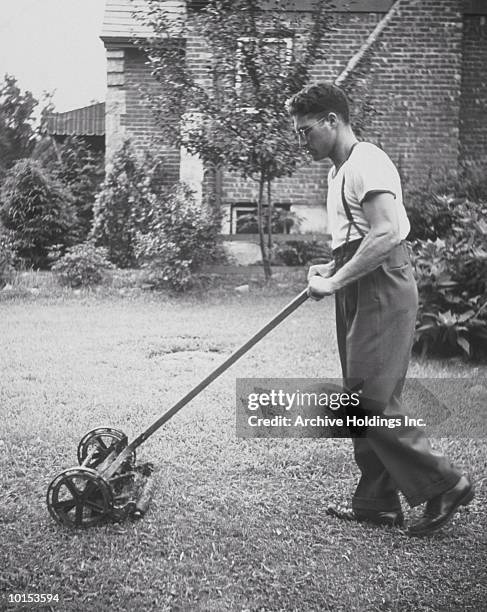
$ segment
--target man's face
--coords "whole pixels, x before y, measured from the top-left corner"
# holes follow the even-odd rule
[[[305,147],[315,161],[328,158],[335,145],[336,135],[336,122],[332,120],[333,115],[319,114],[308,114],[304,115],[293,115],[294,129],[298,134],[301,146]]]

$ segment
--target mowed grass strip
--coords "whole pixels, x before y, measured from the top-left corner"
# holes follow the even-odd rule
[[[331,300],[306,303],[142,446],[139,459],[156,463],[156,488],[149,512],[140,523],[111,524],[87,531],[69,531],[52,523],[43,500],[50,480],[63,469],[76,465],[76,447],[85,431],[104,424],[124,430],[132,439],[179,399],[294,296],[284,289],[282,293],[261,291],[242,297],[209,296],[178,299],[141,295],[102,298],[82,293],[76,297],[13,299],[1,305],[0,462],[1,484],[0,509],[0,582],[2,609],[16,609],[7,602],[10,593],[59,593],[61,610],[274,611],[476,611],[484,609],[487,601],[485,527],[485,445],[483,440],[437,440],[435,446],[446,451],[477,483],[477,499],[446,530],[427,540],[409,539],[401,530],[342,524],[323,514],[329,503],[348,503],[357,477],[349,440],[238,440],[235,434],[235,377],[339,377]],[[475,368],[456,362],[411,363],[411,376],[487,376],[486,367]]]

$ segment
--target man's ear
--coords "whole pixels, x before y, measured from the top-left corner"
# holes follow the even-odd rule
[[[337,114],[334,112],[329,112],[326,118],[331,127],[336,127],[336,126],[339,122],[339,118]]]

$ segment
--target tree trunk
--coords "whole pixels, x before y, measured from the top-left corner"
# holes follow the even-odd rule
[[[261,175],[259,181],[259,194],[257,206],[257,220],[260,246],[265,278],[266,282],[269,281],[272,275],[272,271],[269,258],[268,250],[265,241],[263,211],[263,197],[265,178]]]
[[[273,204],[271,196],[271,182],[268,178],[267,183],[267,195],[268,217],[268,247],[269,253],[271,253],[273,245],[272,229],[273,211]]]

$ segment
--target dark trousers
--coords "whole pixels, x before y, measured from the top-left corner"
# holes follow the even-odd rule
[[[345,387],[350,390],[360,388],[364,413],[390,418],[403,417],[405,413],[401,405],[401,396],[411,352],[418,302],[417,290],[406,243],[402,242],[391,253],[386,261],[375,270],[336,293],[336,320],[338,345]],[[398,491],[402,492],[411,506],[415,506],[442,493],[455,485],[461,476],[445,458],[433,452],[424,433],[411,425],[398,428],[368,427],[353,439],[355,460],[362,474],[352,501],[353,509],[385,511],[400,509]],[[354,241],[334,253],[337,269],[347,262],[358,247],[360,241]]]

